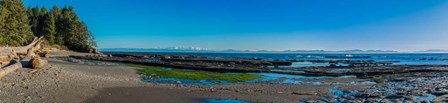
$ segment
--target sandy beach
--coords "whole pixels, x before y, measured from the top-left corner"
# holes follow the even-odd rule
[[[5,103],[17,102],[32,103],[57,102],[58,103],[121,103],[125,102],[140,103],[155,102],[172,103],[187,102],[191,103],[200,102],[206,102],[203,100],[207,98],[228,99],[236,99],[245,101],[267,103],[274,102],[291,103],[306,99],[316,99],[320,97],[329,95],[327,91],[337,85],[293,85],[283,84],[255,83],[233,84],[206,86],[185,86],[174,84],[155,84],[141,81],[141,76],[137,73],[136,68],[123,65],[89,65],[64,61],[56,59],[49,59],[49,64],[43,68],[36,70],[26,68],[22,68],[9,74],[5,77],[0,79],[0,102]],[[353,89],[358,88],[366,88],[370,85],[343,85],[340,87]]]

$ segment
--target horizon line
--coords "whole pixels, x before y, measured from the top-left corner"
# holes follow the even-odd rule
[[[99,50],[110,49],[140,49],[140,50],[144,49],[163,50],[168,50],[187,51],[229,51],[248,52],[380,52],[399,53],[448,53],[448,50],[440,49],[428,49],[424,50],[408,51],[393,50],[379,49],[349,49],[335,50],[315,49],[300,49],[292,50],[294,49],[284,50],[265,50],[267,49],[254,50],[234,49],[209,49],[205,48],[197,49],[190,49],[193,48],[201,48],[199,47],[181,47],[177,49],[173,49],[173,47],[166,47],[162,48],[98,48]]]

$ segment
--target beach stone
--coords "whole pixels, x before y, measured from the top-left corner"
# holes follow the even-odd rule
[[[355,103],[355,101],[351,100],[345,100],[341,103]]]
[[[356,99],[355,98],[354,96],[346,96],[345,99],[352,100]]]
[[[404,100],[413,100],[414,96],[410,95],[412,96],[406,96],[405,95]]]
[[[326,102],[321,100],[317,100],[317,103],[328,103]]]
[[[379,103],[390,103],[390,101],[386,99],[382,99]]]
[[[315,100],[309,100],[305,101],[305,103],[317,103],[317,101]]]
[[[399,95],[392,95],[390,96],[385,97],[388,99],[394,99],[403,98],[405,96]]]
[[[402,103],[415,103],[413,101],[407,100]]]
[[[394,94],[398,95],[406,95],[406,93],[404,92],[398,92]]]
[[[34,69],[38,69],[46,65],[47,63],[48,65],[48,61],[42,59],[38,56],[34,56],[29,62],[29,64],[28,64],[30,68]]]
[[[423,100],[425,101],[421,101],[421,103],[432,103],[428,100]]]

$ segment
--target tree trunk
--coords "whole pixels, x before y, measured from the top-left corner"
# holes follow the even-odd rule
[[[22,64],[17,60],[13,60],[9,63],[11,64],[6,65],[5,67],[1,67],[0,70],[0,78],[1,78],[8,74],[9,73],[14,71],[20,68],[22,68]]]

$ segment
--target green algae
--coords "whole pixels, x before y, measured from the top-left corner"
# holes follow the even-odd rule
[[[257,79],[262,77],[262,75],[245,73],[222,73],[205,71],[195,70],[174,69],[169,69],[162,67],[148,66],[142,65],[130,64],[130,66],[139,68],[138,71],[143,74],[148,75],[154,76],[162,78],[173,78],[184,79],[197,80],[218,81],[241,82]]]

